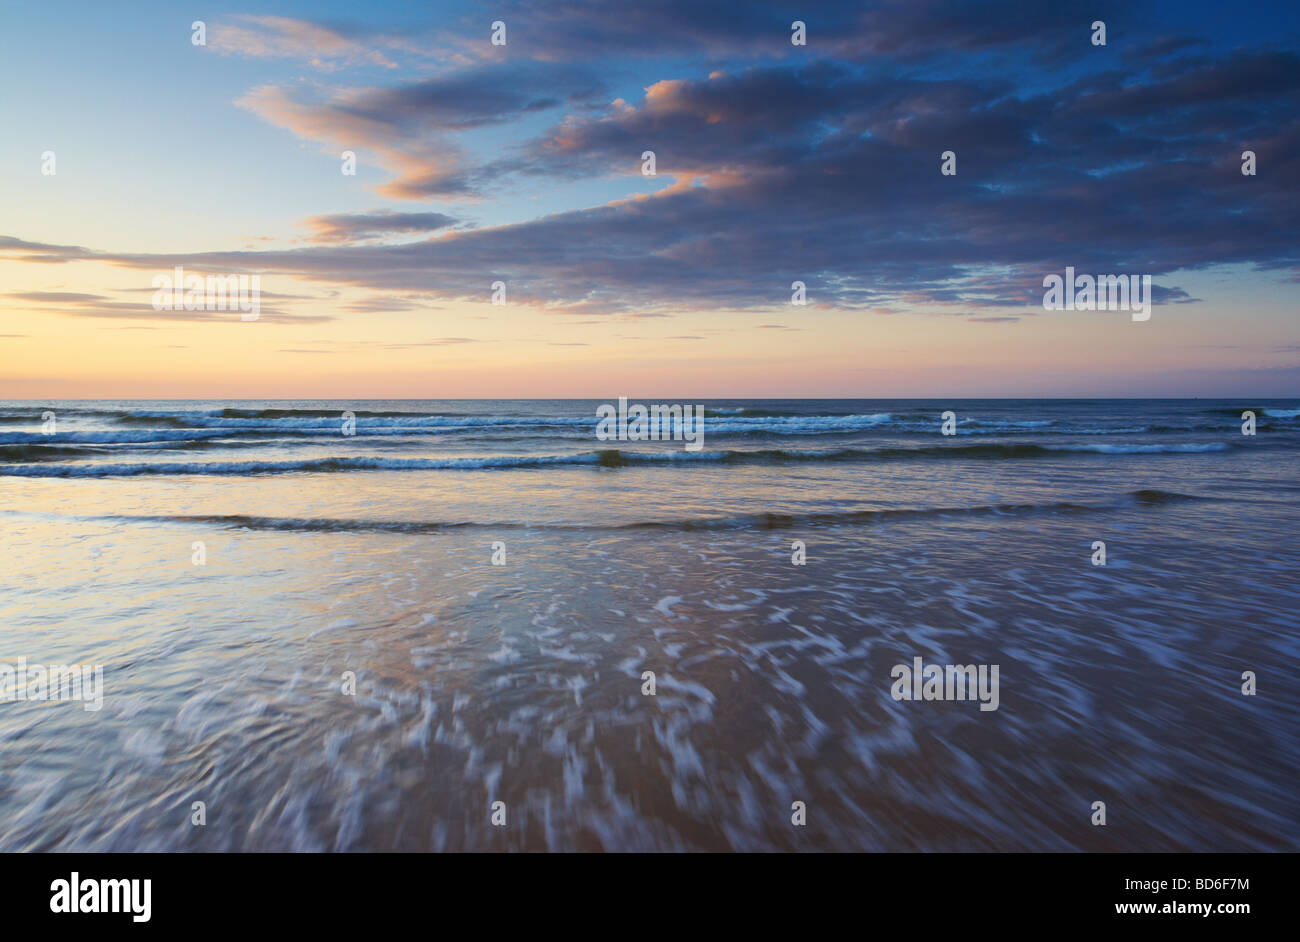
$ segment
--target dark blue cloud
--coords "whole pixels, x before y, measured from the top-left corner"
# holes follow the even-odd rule
[[[503,3],[500,17],[510,23],[510,56],[431,78],[360,89],[320,102],[287,92],[261,94],[252,106],[301,135],[335,142],[345,131],[386,156],[397,177],[384,194],[409,201],[456,196],[491,200],[521,180],[530,187],[639,174],[642,152],[655,151],[659,175],[674,185],[650,197],[394,245],[341,244],[440,228],[453,222],[445,213],[320,218],[333,244],[284,252],[97,256],[135,267],[197,266],[288,274],[374,288],[482,300],[495,279],[509,282],[512,299],[591,311],[671,313],[705,307],[762,308],[788,303],[791,280],[806,281],[811,304],[870,309],[901,303],[998,323],[971,310],[1039,304],[1042,275],[1072,266],[1080,272],[1154,275],[1229,263],[1288,270],[1300,264],[1300,120],[1296,116],[1300,67],[1293,36],[1270,29],[1245,42],[1201,34],[1209,7],[1103,3],[1023,4],[1009,0],[819,4],[804,15],[783,3],[672,3]],[[643,95],[612,103],[602,66],[623,57],[659,71]],[[528,126],[505,150],[482,158],[453,143],[466,130]],[[0,240],[0,251],[50,261],[88,257],[88,250]],[[808,22],[809,46],[790,47],[790,20]],[[1157,302],[1193,301],[1179,286],[1160,284]],[[1088,42],[1092,19],[1107,19],[1108,47]],[[1240,174],[1241,151],[1256,153],[1258,175]],[[939,173],[944,151],[956,153],[957,176]],[[551,116],[552,128],[538,135],[536,116]]]

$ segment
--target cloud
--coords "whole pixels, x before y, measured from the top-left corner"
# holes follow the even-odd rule
[[[89,303],[109,300],[106,296],[94,294],[71,292],[43,291],[34,291],[30,292],[22,292],[6,293],[5,297],[40,303],[53,303],[57,302],[74,303]]]
[[[84,308],[54,311],[59,314],[75,317],[166,321],[185,323],[212,322],[241,323],[240,312],[200,311],[154,311],[151,307],[133,306],[121,308]],[[269,324],[300,325],[325,323],[337,319],[329,315],[295,315],[262,308],[256,322]]]
[[[1201,299],[1192,297],[1187,292],[1180,288],[1172,287],[1167,288],[1159,285],[1153,284],[1151,289],[1152,303],[1159,304],[1165,304],[1174,303],[1178,304],[1201,303]]]
[[[395,175],[393,180],[375,189],[380,195],[397,200],[425,200],[433,197],[452,198],[474,195],[477,185],[463,149],[452,140],[453,133],[504,124],[569,103],[586,101],[603,92],[603,84],[584,68],[564,66],[544,69],[527,62],[517,66],[483,66],[396,86],[336,90],[327,100],[308,96],[299,90],[264,85],[250,90],[235,103],[299,137],[319,143],[329,152],[368,150],[380,165]]]
[[[93,257],[89,250],[74,246],[30,242],[9,236],[0,236],[0,260],[20,260],[24,262],[31,262],[49,264],[60,264],[77,259]]]
[[[422,347],[454,345],[486,342],[474,338],[456,337],[446,337],[420,342],[382,344],[387,349],[398,349]]]
[[[326,25],[306,20],[277,16],[244,14],[235,16],[230,21],[214,23],[208,35],[208,48],[219,53],[237,55],[247,58],[284,59],[301,60],[322,71],[331,71],[351,65],[368,64],[390,69],[398,65],[377,47],[402,45],[397,37],[371,33],[367,34],[353,28]]]
[[[395,200],[482,198],[524,183],[540,194],[557,185],[624,177],[641,182],[640,154],[656,151],[659,190],[511,224],[459,229],[443,213],[374,212],[312,216],[305,248],[182,254],[118,253],[0,238],[0,256],[54,264],[91,259],[133,268],[185,267],[277,275],[374,291],[377,296],[348,303],[353,310],[403,310],[422,299],[486,301],[493,281],[507,282],[510,300],[568,316],[670,317],[700,310],[788,311],[791,281],[806,282],[811,313],[830,310],[890,313],[912,310],[997,324],[1041,310],[1043,275],[1073,266],[1079,272],[1152,275],[1236,263],[1282,279],[1300,270],[1300,222],[1294,209],[1300,169],[1300,55],[1263,45],[1214,46],[1148,32],[1119,54],[1088,44],[1088,23],[1120,11],[1113,3],[1023,5],[1017,2],[830,4],[809,17],[810,44],[789,46],[789,8],[773,3],[703,5],[676,0],[618,10],[580,0],[572,4],[503,3],[510,32],[509,58],[478,61],[421,80],[323,91],[262,85],[240,99],[240,105],[324,149],[364,151],[393,176],[378,191]],[[602,59],[661,57],[643,91],[610,101],[603,73],[572,61],[600,47]],[[324,50],[346,61],[348,40],[363,46],[372,40],[339,27]],[[276,27],[284,50],[305,50],[310,31]],[[1156,285],[1156,303],[1196,302],[1178,286]],[[1260,157],[1257,177],[1240,175],[1240,152],[1248,147]],[[940,174],[940,154],[957,153],[957,176]],[[488,130],[495,144],[475,150],[465,138]],[[717,50],[705,66],[686,52]],[[85,310],[118,311],[102,301]]]
[[[321,215],[310,217],[301,224],[310,230],[308,241],[319,243],[349,243],[360,242],[396,234],[424,234],[453,225],[458,221],[452,217],[437,212],[405,213],[376,210],[369,213]]]
[[[163,321],[189,323],[226,321],[241,323],[240,311],[217,311],[155,310],[150,303],[130,301],[116,301],[100,295],[84,293],[35,291],[10,293],[4,296],[27,302],[22,308],[35,311],[71,317]],[[262,306],[260,310],[258,321],[277,324],[317,324],[336,320],[332,315],[298,315]]]

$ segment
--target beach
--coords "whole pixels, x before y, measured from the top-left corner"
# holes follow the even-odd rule
[[[703,444],[597,440],[597,400],[0,402],[0,661],[103,666],[102,709],[55,701],[0,702],[0,849],[8,851],[679,851],[1294,851],[1300,848],[1300,697],[1296,690],[1300,413],[1296,400],[680,400],[704,405]],[[890,669],[919,657],[927,663],[998,665],[999,704],[894,699]],[[1256,675],[1258,693],[1243,696],[1243,671]],[[1241,433],[1245,410],[1256,414],[1256,434]]]

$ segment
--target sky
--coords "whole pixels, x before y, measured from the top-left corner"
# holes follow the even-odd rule
[[[1300,388],[1300,5],[1294,3],[1092,2],[770,2],[763,0],[202,3],[5,1],[0,8],[0,399],[291,398],[927,397],[1295,396]],[[1044,310],[1044,277],[1076,273],[1151,275],[1155,303],[1146,322],[1122,312]],[[260,318],[223,311],[155,310],[154,279],[180,266],[190,274],[259,276]],[[805,284],[807,304],[792,304],[793,282]],[[1241,174],[1245,150],[1255,153],[1255,175]],[[942,174],[943,153],[955,153],[956,174]],[[792,43],[794,21],[804,23],[805,45]]]

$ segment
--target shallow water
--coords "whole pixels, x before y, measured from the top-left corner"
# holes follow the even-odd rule
[[[0,850],[463,850],[496,849],[715,850],[1294,850],[1300,848],[1300,697],[1295,692],[1300,416],[1295,402],[1159,402],[710,402],[702,450],[688,453],[681,442],[600,442],[594,436],[596,402],[0,403],[0,660],[104,665],[104,708],[94,713],[68,702],[0,702]],[[985,712],[974,702],[894,701],[890,668],[918,656],[927,663],[1000,665],[1000,708]],[[940,435],[940,412],[955,411],[958,435]],[[1241,435],[1242,410],[1258,413],[1258,435]],[[1240,694],[1244,670],[1258,674],[1258,696]],[[207,826],[190,825],[192,801],[206,802]],[[1107,566],[1092,566],[1093,541],[1106,541]],[[807,565],[791,565],[792,541],[806,543]],[[806,803],[807,825],[791,826],[793,801]],[[494,801],[506,802],[506,827],[490,824]],[[1106,827],[1089,823],[1096,800],[1107,805]],[[641,695],[645,670],[656,673],[656,696]],[[342,412],[355,413],[356,435],[341,435]],[[356,696],[341,693],[344,671],[356,672]],[[54,435],[40,433],[43,412],[56,413]],[[492,565],[493,543],[504,543],[506,565]]]

